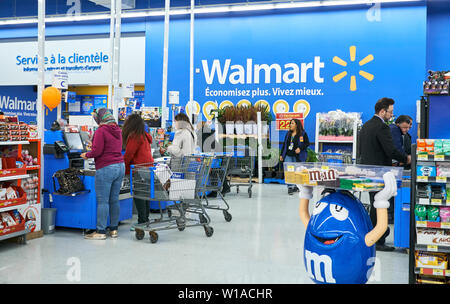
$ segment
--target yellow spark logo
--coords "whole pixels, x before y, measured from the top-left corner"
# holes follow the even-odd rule
[[[374,60],[374,55],[370,54],[360,61],[359,62],[359,66],[362,66]],[[374,75],[371,74],[360,69],[359,74],[359,75],[370,81],[374,80]],[[332,77],[334,82],[338,82],[342,79],[347,76],[347,73],[348,72],[344,71]],[[349,50],[350,52],[350,59],[353,63],[356,59],[356,46],[350,46]],[[356,78],[353,74],[350,79],[350,90],[352,91],[356,91],[357,87],[356,82]],[[332,61],[337,64],[342,66],[345,67],[348,65],[347,62],[336,56],[335,56]]]

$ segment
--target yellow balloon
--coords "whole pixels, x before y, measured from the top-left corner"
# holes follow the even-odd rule
[[[47,106],[50,110],[51,111],[59,105],[61,101],[61,94],[60,90],[54,87],[48,87],[43,90],[42,97],[43,104]]]

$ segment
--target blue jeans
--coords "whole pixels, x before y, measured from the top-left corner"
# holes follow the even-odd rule
[[[121,185],[124,177],[125,171],[124,162],[107,166],[96,171],[95,180],[95,187],[97,203],[97,231],[100,233],[106,233],[108,214],[110,218],[110,230],[117,230],[119,221],[120,210],[119,197]]]
[[[286,155],[284,159],[284,162],[297,162],[297,161],[296,157],[292,156]],[[297,186],[294,184],[287,184],[288,189],[293,189]]]

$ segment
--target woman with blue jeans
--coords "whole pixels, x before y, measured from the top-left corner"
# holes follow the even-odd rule
[[[120,211],[119,196],[121,187],[125,172],[124,158],[122,154],[122,133],[120,128],[117,124],[111,111],[105,108],[101,108],[93,112],[94,119],[99,126],[93,137],[91,152],[84,153],[80,156],[84,159],[94,158],[96,170],[95,181],[95,187],[97,203],[97,227],[96,231],[85,236],[86,239],[97,240],[102,240],[106,239],[106,234],[108,214],[110,218],[110,224],[109,229],[111,238],[117,238],[118,234],[118,227]]]
[[[291,162],[305,162],[308,156],[307,151],[307,147],[310,145],[308,136],[303,127],[301,123],[298,119],[292,119],[290,123],[290,128],[284,140],[282,148],[280,157],[280,161]],[[297,190],[296,185],[288,184],[288,194],[291,195]]]

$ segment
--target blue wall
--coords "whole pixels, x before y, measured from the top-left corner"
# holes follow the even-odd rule
[[[200,17],[196,19],[195,46],[195,67],[201,72],[195,74],[195,89],[194,98],[201,104],[209,100],[221,101],[227,99],[237,103],[241,98],[214,98],[205,96],[206,87],[213,90],[236,89],[253,89],[270,90],[275,87],[283,89],[305,88],[322,90],[323,96],[287,96],[283,98],[292,105],[297,99],[305,99],[311,104],[311,112],[306,121],[306,129],[313,136],[315,127],[315,113],[337,109],[362,112],[364,121],[372,117],[374,104],[379,97],[389,96],[396,100],[395,115],[406,114],[415,117],[415,102],[422,93],[421,85],[427,68],[440,69],[449,69],[448,58],[444,53],[449,42],[449,30],[431,31],[444,25],[448,27],[450,11],[442,9],[450,5],[442,1],[439,7],[420,5],[390,6],[381,5],[380,20],[371,22],[366,18],[370,6],[360,6],[355,8],[299,10],[276,14],[231,14]],[[231,59],[231,65],[239,64],[245,67],[247,58],[252,58],[254,64],[278,64],[282,67],[287,63],[303,63],[313,62],[315,56],[319,56],[324,65],[319,75],[324,79],[323,83],[316,83],[313,78],[313,71],[309,69],[306,83],[278,84],[273,81],[269,84],[218,84],[217,77],[211,85],[206,83],[201,60],[207,60],[210,68],[213,59],[219,59],[222,67],[226,59]],[[145,20],[123,20],[123,32],[146,32],[146,72],[145,105],[160,105],[162,88],[163,34],[163,18],[149,18]],[[170,29],[170,41],[168,90],[179,90],[182,105],[189,97],[189,19],[182,17],[171,18]],[[46,36],[75,35],[109,33],[109,22],[100,21],[80,24],[47,24]],[[0,27],[0,39],[36,37],[37,30],[35,26]],[[66,0],[47,1],[47,11],[58,13],[67,9]],[[162,7],[164,1],[136,0],[137,8]],[[20,11],[6,12],[7,1],[0,1],[0,16],[18,15]],[[83,12],[105,10],[83,0]],[[33,7],[35,1],[28,1],[31,5],[24,5],[21,14],[26,16],[38,9]],[[357,62],[370,53],[375,59],[361,68]],[[336,55],[350,63],[347,67],[339,66],[331,61]],[[360,68],[374,75],[373,81],[369,81],[358,75]],[[354,93],[349,90],[350,75],[356,75],[357,89]],[[353,64],[349,59],[349,48],[352,44],[356,47],[356,60]],[[348,76],[337,83],[332,80],[333,76],[345,70]],[[265,98],[271,104],[281,96],[247,98],[252,101]],[[182,0],[173,2],[174,6],[189,4]],[[197,0],[195,4],[207,4]],[[272,80],[276,74],[271,74]]]
[[[434,0],[429,2],[427,12],[427,69],[435,71],[450,70],[450,33],[450,1]],[[450,110],[450,96],[430,96],[430,111],[429,138],[450,138],[450,126],[448,121]]]

